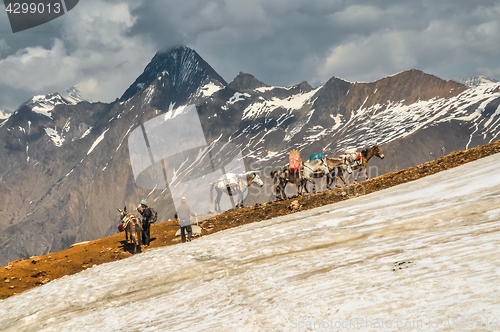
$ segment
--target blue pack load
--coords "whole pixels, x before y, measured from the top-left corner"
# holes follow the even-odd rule
[[[316,160],[321,159],[323,158],[322,154],[312,154],[310,157],[310,161],[312,161]]]

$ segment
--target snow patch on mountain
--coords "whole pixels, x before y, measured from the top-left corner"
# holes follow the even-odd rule
[[[63,136],[59,135],[56,128],[52,129],[53,128],[45,128],[45,130],[46,134],[50,137],[56,147],[61,147],[63,143],[65,140]]]
[[[103,140],[106,133],[109,129],[109,128],[105,130],[96,140],[88,151],[87,154],[88,155],[92,152],[99,143]]]
[[[265,86],[263,87],[259,87],[254,89],[255,91],[263,93],[269,91],[273,90],[278,87],[270,86]]]
[[[243,111],[243,115],[242,119],[249,119],[256,118],[264,114],[273,112],[276,108],[282,108],[286,110],[297,110],[302,108],[306,103],[310,102],[310,100],[314,95],[320,88],[318,88],[306,93],[301,93],[282,99],[275,97],[269,99],[265,99],[261,102],[256,102],[250,105]]]
[[[34,111],[36,113],[44,115],[52,119],[52,117],[50,113],[53,109],[53,107],[42,107],[34,106],[33,108],[32,106],[32,111]]]
[[[8,119],[12,114],[12,113],[0,110],[0,121]]]
[[[335,125],[330,129],[333,131],[337,130],[342,124],[342,114],[338,114],[335,116],[334,117],[332,113],[330,116],[335,121]]]
[[[93,127],[89,127],[82,135],[80,138],[81,139],[82,139],[88,135],[91,131]]]
[[[236,92],[229,100],[227,103],[227,104],[231,104],[231,105],[236,103],[237,102],[245,100],[245,98],[250,98],[251,96],[250,94],[246,93],[244,93]]]
[[[209,97],[215,93],[223,88],[223,86],[218,85],[212,82],[209,83],[199,88],[197,93],[195,94],[198,96],[205,97]]]

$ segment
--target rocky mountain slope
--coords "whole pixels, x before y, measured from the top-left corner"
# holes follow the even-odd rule
[[[0,211],[0,265],[13,260],[65,249],[75,242],[94,239],[115,233],[118,220],[117,207],[134,207],[140,199],[147,198],[159,213],[160,222],[174,216],[174,204],[168,187],[175,181],[195,178],[199,186],[207,172],[226,166],[230,159],[244,163],[246,170],[258,169],[265,183],[264,189],[251,188],[246,203],[265,202],[271,197],[269,170],[285,163],[290,150],[299,148],[304,159],[317,152],[331,157],[351,147],[362,148],[378,143],[387,158],[373,161],[372,176],[420,164],[457,150],[473,147],[496,140],[500,131],[500,83],[491,83],[470,87],[451,81],[445,81],[417,70],[406,71],[371,83],[354,83],[333,77],[324,86],[313,88],[306,81],[292,87],[273,87],[259,81],[251,75],[240,73],[229,85],[194,51],[186,47],[177,47],[167,52],[159,52],[136,80],[118,100],[111,104],[82,102],[75,104],[57,94],[35,97],[21,107],[0,126],[0,198],[4,204]],[[189,119],[185,128],[170,127],[169,131],[181,130],[182,137],[175,140],[160,130],[165,123],[175,123],[180,119]],[[159,158],[154,152],[157,147],[180,151],[169,158]],[[184,153],[180,146],[194,137],[197,144]],[[196,117],[188,117],[186,105],[195,104]],[[205,194],[196,186],[189,189]]]

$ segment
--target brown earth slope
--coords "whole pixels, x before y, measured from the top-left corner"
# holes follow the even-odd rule
[[[451,168],[500,152],[500,140],[486,145],[467,150],[454,152],[448,155],[427,163],[414,167],[380,176],[350,187],[343,194],[339,188],[335,191],[328,191],[308,196],[297,197],[289,200],[269,203],[262,205],[229,211],[204,220],[200,224],[203,229],[202,236],[244,224],[263,220],[349,199],[358,195],[367,194],[424,177]],[[108,237],[76,245],[66,250],[41,256],[33,257],[28,260],[20,260],[12,262],[7,266],[0,268],[0,299],[4,299],[37,286],[42,285],[60,277],[76,273],[96,265],[126,258],[131,256],[131,246],[125,243],[125,234],[121,233]],[[151,226],[151,246],[142,250],[176,244],[180,242],[179,237],[174,237],[178,227],[173,220]]]

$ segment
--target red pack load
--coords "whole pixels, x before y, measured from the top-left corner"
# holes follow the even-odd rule
[[[298,173],[300,172],[301,162],[300,153],[298,150],[294,150],[289,152],[289,169],[290,173]]]

